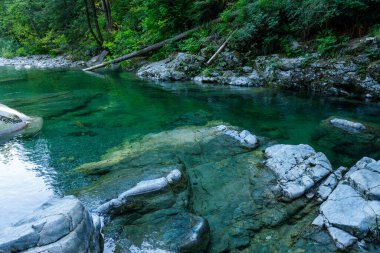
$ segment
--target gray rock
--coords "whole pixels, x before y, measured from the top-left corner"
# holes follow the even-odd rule
[[[252,72],[253,70],[253,68],[249,66],[244,66],[242,69],[243,72],[248,73]]]
[[[0,103],[0,138],[8,137],[22,131],[26,134],[33,134],[39,131],[42,127],[42,119],[37,117],[30,117],[6,106]],[[29,132],[26,131],[29,127]]]
[[[176,169],[170,172],[167,176],[155,179],[142,181],[137,184],[132,188],[125,192],[121,194],[117,198],[103,204],[96,211],[102,214],[109,214],[113,215],[117,214],[121,214],[129,210],[133,210],[134,206],[134,201],[133,197],[138,196],[150,194],[154,192],[164,191],[166,187],[167,188],[174,184],[179,182],[182,178],[182,174],[180,170]]]
[[[247,130],[244,130],[239,133],[238,131],[229,129],[229,128],[224,125],[220,125],[215,128],[219,131],[225,132],[224,133],[229,136],[230,136],[241,143],[242,145],[247,147],[250,148],[256,148],[259,144],[259,142],[256,136],[252,134]]]
[[[109,52],[107,50],[103,50],[100,54],[95,56],[92,58],[87,62],[87,66],[91,66],[95,65],[100,64],[104,61],[105,57],[107,56]]]
[[[137,75],[141,77],[156,80],[165,81],[169,81],[188,80],[195,76],[200,70],[202,62],[205,60],[203,57],[183,53],[179,53],[164,60],[157,62],[151,63],[142,67],[138,70]]]
[[[236,52],[225,51],[218,55],[218,56],[215,62],[216,69],[223,70],[227,70],[236,69],[236,68],[241,66],[241,60],[239,56]]]
[[[270,147],[265,150],[265,154],[267,158],[265,162],[266,166],[272,170],[277,175],[278,182],[283,194],[283,196],[289,199],[294,199],[301,196],[317,183],[329,174],[332,170],[331,164],[323,153],[317,152],[311,147],[303,144],[299,145],[275,145]]]
[[[92,216],[89,213],[83,206],[78,199],[72,196],[68,196],[61,199],[52,199],[33,212],[30,216],[18,222],[11,227],[7,228],[0,232],[0,252],[14,252],[22,251],[30,253],[39,252],[62,252],[66,253],[89,252],[103,252],[99,221],[95,227]]]
[[[366,129],[366,127],[361,123],[359,123],[343,119],[333,118],[335,119],[331,119],[330,122],[333,126],[337,127],[346,131],[355,133],[360,132]]]
[[[372,162],[368,164],[363,168],[355,171],[350,174],[347,179],[351,186],[355,188],[359,193],[369,200],[380,200],[380,161],[376,162]]]
[[[337,170],[332,173],[322,182],[317,191],[318,201],[324,201],[331,193],[336,187],[341,179],[343,178],[343,174],[349,169],[345,167],[339,167]]]
[[[340,249],[344,249],[352,245],[357,242],[358,239],[350,234],[340,229],[333,227],[329,227],[328,230],[329,233],[332,238],[336,244],[337,248]]]
[[[379,185],[378,180],[378,175],[380,172],[380,163],[366,157],[361,160],[347,172],[344,178],[321,206],[320,209],[320,215],[314,220],[313,224],[321,224],[321,219],[323,219],[323,226],[327,227],[330,234],[336,243],[336,246],[341,249],[348,247],[357,241],[357,238],[371,241],[370,235],[379,228],[378,219],[380,215],[380,202],[378,196],[377,186]]]

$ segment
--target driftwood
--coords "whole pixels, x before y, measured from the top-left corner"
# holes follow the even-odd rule
[[[231,38],[232,35],[229,35],[229,36],[226,40],[219,48],[214,54],[207,62],[206,65],[210,65],[214,59],[218,56],[219,52],[220,54],[226,46],[228,42]]]
[[[111,64],[115,64],[135,57],[140,56],[152,51],[162,48],[163,46],[172,42],[181,40],[187,37],[192,33],[201,29],[213,23],[215,23],[219,21],[219,19],[215,19],[205,24],[194,28],[182,33],[177,35],[174,37],[160,42],[149,46],[140,50],[132,52],[132,53],[122,56],[110,61],[104,62],[104,63],[89,67],[83,70],[86,71],[90,71],[104,67]]]

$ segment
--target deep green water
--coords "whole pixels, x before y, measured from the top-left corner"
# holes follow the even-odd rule
[[[86,184],[92,179],[73,171],[74,168],[88,162],[97,161],[109,149],[116,146],[129,139],[137,139],[149,133],[154,133],[186,125],[202,125],[212,120],[221,121],[249,130],[258,135],[268,137],[280,143],[288,143],[292,144],[307,143],[326,154],[335,167],[342,165],[349,166],[364,155],[380,159],[380,151],[372,147],[356,147],[354,143],[335,143],[333,137],[321,143],[314,137],[321,121],[333,116],[345,117],[380,125],[380,105],[337,98],[324,98],[317,96],[255,88],[224,87],[189,83],[158,83],[140,80],[132,74],[124,73],[105,73],[101,75],[88,74],[81,71],[67,71],[61,70],[45,71],[37,70],[19,71],[9,68],[0,68],[0,102],[29,115],[44,117],[44,126],[42,132],[33,138],[15,138],[0,145],[0,229],[18,219],[38,206],[53,195],[69,194]]]

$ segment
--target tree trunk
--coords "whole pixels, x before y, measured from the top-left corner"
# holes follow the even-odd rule
[[[84,0],[86,14],[88,25],[89,30],[91,34],[99,46],[100,47],[102,47],[102,43],[103,44],[98,38],[94,32],[92,28],[91,21],[91,20],[88,4],[87,0]]]
[[[99,26],[97,13],[95,4],[95,0],[90,0],[90,3],[92,8],[94,20],[96,31],[98,35],[99,40],[103,45],[103,37]]]
[[[194,28],[180,34],[174,37],[160,42],[147,47],[142,49],[120,57],[113,60],[84,69],[84,71],[90,71],[104,67],[111,64],[115,64],[135,57],[140,56],[147,53],[161,48],[165,45],[172,42],[184,39],[184,38],[188,37],[188,35],[212,23],[215,23],[219,21],[219,19],[216,19],[208,23]]]
[[[112,30],[112,21],[111,10],[110,1],[108,0],[101,0],[102,4],[102,8],[105,16],[106,22],[106,30],[108,31]]]

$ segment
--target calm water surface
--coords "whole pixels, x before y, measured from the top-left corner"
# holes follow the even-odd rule
[[[97,161],[107,150],[120,144],[127,139],[137,139],[146,134],[175,128],[179,126],[195,124],[200,125],[212,120],[221,121],[247,129],[258,135],[269,137],[280,143],[288,143],[293,144],[306,143],[325,153],[335,166],[352,164],[369,151],[363,149],[350,156],[340,152],[338,146],[320,146],[311,137],[322,120],[332,116],[347,117],[380,125],[380,105],[335,98],[329,98],[253,88],[224,87],[189,83],[159,83],[143,81],[128,73],[105,73],[101,75],[88,74],[81,71],[69,71],[59,70],[47,71],[37,70],[19,71],[9,68],[0,68],[0,102],[27,114],[44,118],[44,128],[40,134],[32,138],[17,138],[0,143],[0,229],[18,220],[54,195],[69,194],[92,180],[73,171],[75,167],[88,162]]]

